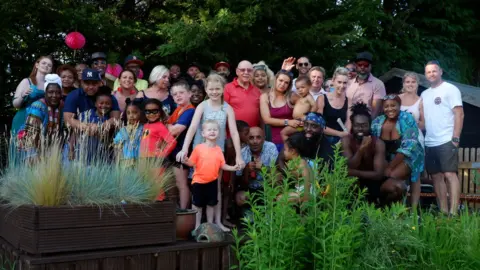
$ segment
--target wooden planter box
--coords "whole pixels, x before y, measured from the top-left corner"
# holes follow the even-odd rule
[[[175,205],[171,200],[147,205],[124,205],[120,207],[99,209],[98,207],[77,206],[73,207],[67,206],[56,207],[24,206],[12,210],[4,205],[0,205],[0,236],[17,249],[32,254],[41,254],[77,251],[164,244],[175,242],[175,224],[176,210]]]
[[[79,252],[57,255],[50,255],[39,257],[28,255],[20,255],[6,245],[1,245],[0,252],[8,261],[3,267],[8,270],[13,263],[16,270],[44,270],[48,269],[57,270],[77,270],[81,269],[88,270],[164,270],[229,270],[234,265],[238,265],[233,250],[231,247],[232,241],[227,241],[219,243],[198,243],[191,241],[180,241],[170,245],[119,249],[90,252]]]

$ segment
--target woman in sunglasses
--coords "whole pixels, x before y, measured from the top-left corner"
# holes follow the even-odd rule
[[[386,194],[384,198],[386,203],[392,203],[401,200],[406,190],[405,180],[410,179],[412,194],[411,203],[414,208],[418,203],[418,197],[413,194],[419,194],[420,188],[420,175],[424,167],[424,151],[422,146],[418,139],[418,134],[419,130],[416,122],[413,116],[409,113],[400,110],[401,104],[401,98],[393,93],[383,98],[383,114],[374,119],[372,123],[372,135],[384,141],[385,147],[386,159],[388,163],[386,167],[384,175],[386,180],[381,185],[381,193]]]

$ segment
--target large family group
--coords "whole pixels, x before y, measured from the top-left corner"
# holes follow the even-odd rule
[[[41,148],[48,144],[40,143],[40,138],[62,140],[64,160],[68,163],[80,158],[78,152],[80,141],[74,134],[82,131],[87,137],[87,161],[119,159],[127,165],[138,159],[162,159],[162,167],[173,167],[179,194],[179,207],[197,209],[197,226],[202,216],[202,208],[206,207],[207,220],[215,223],[225,230],[229,226],[227,210],[231,197],[238,206],[247,208],[246,197],[262,190],[262,167],[283,166],[292,160],[300,161],[299,179],[303,179],[289,196],[293,202],[307,200],[316,184],[312,176],[312,168],[334,169],[333,156],[335,145],[341,144],[342,152],[347,159],[349,175],[357,177],[359,186],[367,188],[367,200],[380,206],[401,200],[409,188],[411,195],[411,205],[416,206],[419,200],[421,176],[426,172],[432,175],[440,209],[444,212],[454,214],[458,206],[459,194],[459,182],[457,176],[457,150],[463,122],[462,96],[455,86],[442,80],[442,70],[438,62],[432,61],[425,64],[425,75],[431,85],[420,97],[417,93],[419,79],[415,73],[405,73],[401,94],[386,94],[384,83],[371,74],[373,55],[368,52],[359,53],[354,60],[343,67],[337,67],[329,80],[324,67],[313,66],[307,57],[285,59],[280,70],[275,75],[263,61],[255,64],[245,60],[233,68],[226,62],[218,62],[207,76],[193,63],[183,75],[179,64],[168,68],[162,65],[155,66],[146,80],[138,78],[144,61],[132,54],[126,58],[123,69],[117,74],[112,74],[104,53],[99,52],[92,54],[89,64],[62,65],[53,73],[53,61],[49,56],[39,57],[29,77],[19,83],[12,103],[18,110],[12,125],[12,133],[17,141],[14,154],[33,163]],[[231,68],[236,73],[235,79],[230,77]],[[294,78],[293,69],[298,70],[298,77]]]

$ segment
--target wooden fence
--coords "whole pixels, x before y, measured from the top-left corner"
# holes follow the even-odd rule
[[[461,185],[461,190],[462,196],[465,200],[470,208],[480,208],[480,201],[477,199],[469,199],[480,196],[480,148],[460,148],[458,153],[459,157],[458,177]]]

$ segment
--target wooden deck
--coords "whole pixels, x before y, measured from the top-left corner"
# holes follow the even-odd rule
[[[230,269],[236,262],[231,246],[232,238],[227,241],[219,243],[198,243],[191,241],[179,241],[175,244],[160,246],[154,246],[137,248],[117,249],[89,252],[80,252],[60,254],[54,254],[46,256],[39,256],[21,255],[18,250],[13,249],[10,245],[3,241],[0,249],[2,257],[11,262],[16,261],[16,269],[21,270],[151,270],[225,270]],[[10,269],[8,265],[4,265],[5,269]]]

